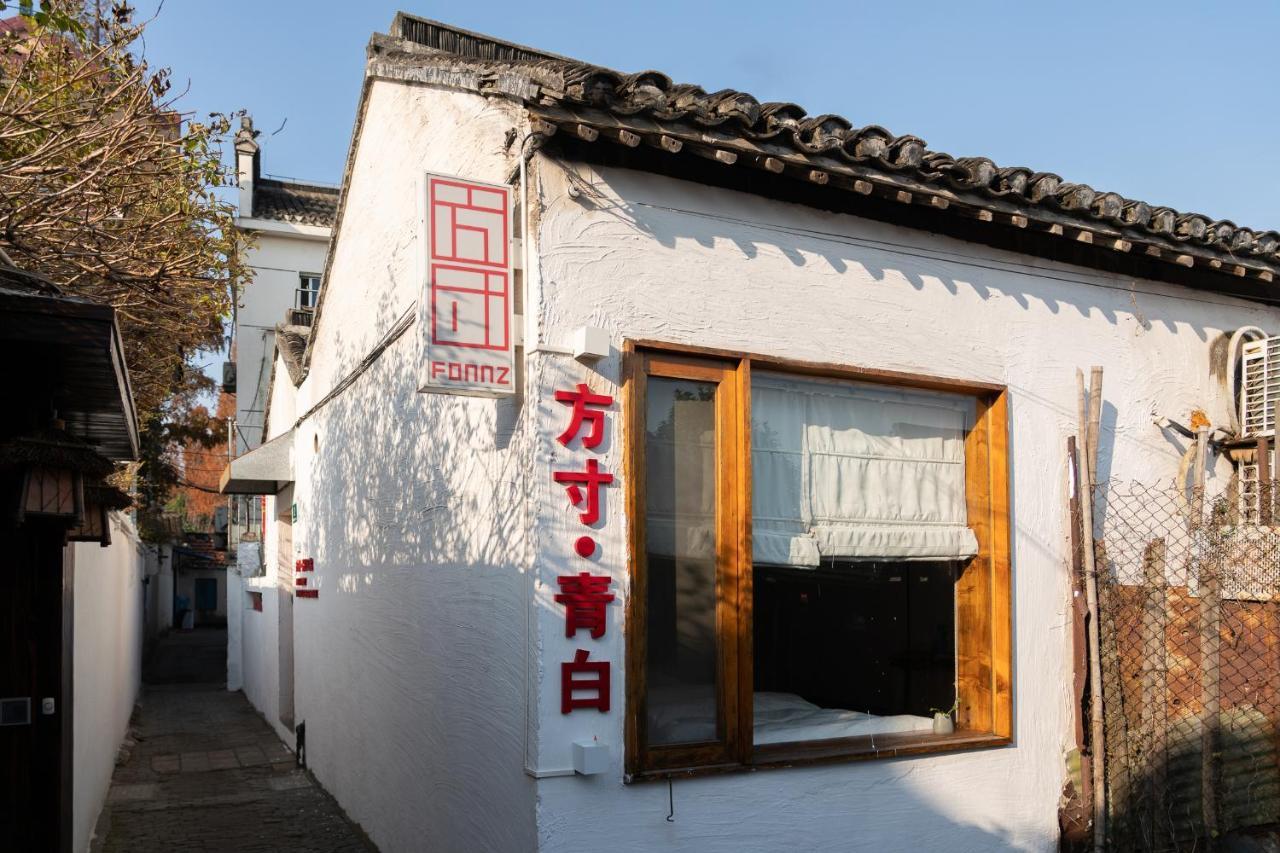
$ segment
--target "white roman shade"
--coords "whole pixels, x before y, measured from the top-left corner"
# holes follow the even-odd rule
[[[967,524],[964,457],[964,439],[973,416],[974,401],[964,396],[798,379],[787,376],[756,373],[752,380],[753,546],[755,563],[816,567],[823,558],[944,560],[967,558],[977,553],[977,540]]]

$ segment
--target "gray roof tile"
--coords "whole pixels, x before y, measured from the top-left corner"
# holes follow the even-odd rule
[[[339,194],[339,189],[307,184],[272,179],[260,178],[254,182],[253,195],[253,216],[257,218],[279,220],[303,224],[330,227],[334,224]]]

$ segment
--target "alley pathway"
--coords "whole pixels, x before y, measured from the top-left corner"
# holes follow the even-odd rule
[[[294,757],[242,695],[225,690],[225,631],[201,630],[167,636],[151,656],[133,733],[137,739],[125,763],[116,769],[106,807],[98,823],[95,853],[228,853],[278,851],[289,853],[370,853],[374,848],[305,770],[297,768]]]

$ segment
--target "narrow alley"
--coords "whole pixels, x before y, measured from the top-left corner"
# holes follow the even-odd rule
[[[367,853],[375,849],[307,772],[240,693],[225,690],[225,630],[207,629],[173,633],[162,639],[150,657],[131,735],[137,742],[126,746],[127,760],[117,766],[106,805],[98,822],[93,847],[94,853],[149,853],[153,851],[289,851],[293,853]]]

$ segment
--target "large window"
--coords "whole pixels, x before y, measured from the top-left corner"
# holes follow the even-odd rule
[[[629,507],[633,528],[628,650],[628,774],[632,778],[690,770],[901,754],[1007,743],[1011,733],[1010,634],[1005,399],[1000,387],[933,379],[638,347],[628,351]]]

